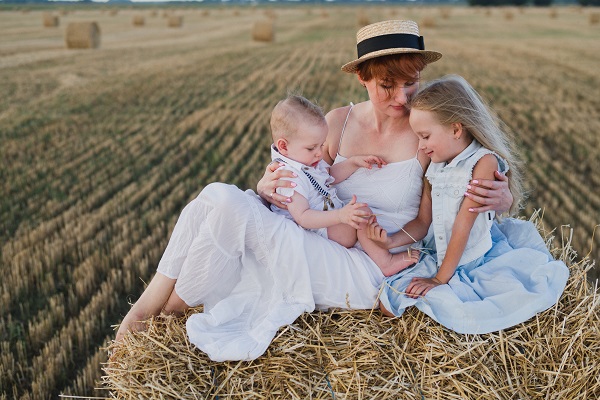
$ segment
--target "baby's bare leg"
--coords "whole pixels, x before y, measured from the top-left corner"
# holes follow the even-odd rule
[[[341,223],[327,228],[327,233],[329,239],[334,241],[347,248],[350,248],[354,246],[357,240],[357,231],[352,226],[345,224]]]
[[[144,321],[151,316],[159,315],[167,303],[173,302],[172,307],[173,307],[176,299],[171,300],[176,279],[171,279],[160,273],[156,273],[148,286],[127,314],[121,323],[117,332],[116,339],[118,342],[129,331],[135,331],[145,329]]]
[[[359,229],[358,234],[358,239],[362,247],[372,260],[375,262],[382,272],[384,276],[391,276],[408,267],[414,264],[418,261],[419,251],[417,250],[404,251],[399,253],[393,254],[387,250],[380,247],[368,238],[367,237],[365,232]]]

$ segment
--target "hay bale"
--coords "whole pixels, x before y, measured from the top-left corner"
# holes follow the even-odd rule
[[[514,19],[514,13],[510,10],[506,10],[504,14],[504,19],[509,21]]]
[[[274,42],[274,26],[273,21],[269,20],[265,20],[263,21],[258,21],[254,24],[252,32],[252,37],[254,41],[270,42]]]
[[[144,26],[145,24],[145,20],[144,16],[138,15],[132,17],[132,24],[135,26]]]
[[[281,328],[265,354],[252,362],[213,362],[190,343],[185,332],[185,317],[160,316],[147,321],[147,331],[129,334],[119,343],[111,343],[108,348],[110,356],[104,367],[103,386],[115,399],[148,398],[190,399],[201,398],[245,398],[436,399],[549,399],[600,399],[600,293],[586,281],[586,273],[594,264],[589,258],[575,264],[573,251],[568,243],[563,248],[552,251],[569,265],[571,274],[563,295],[555,306],[519,325],[497,332],[479,335],[461,335],[443,327],[412,306],[399,318],[384,318],[377,311],[335,310],[302,314],[292,325]]]
[[[70,49],[77,49],[98,48],[100,44],[100,28],[96,22],[70,22],[67,26],[65,33],[65,37],[66,47]]]
[[[58,27],[59,25],[59,17],[50,13],[43,13],[43,26],[46,27]]]
[[[206,9],[202,10],[201,14],[203,17],[207,17],[210,16],[210,10]]]
[[[357,24],[359,27],[363,27],[370,24],[371,23],[369,18],[365,11],[364,10],[360,10],[357,14]]]
[[[429,16],[422,18],[419,25],[424,28],[434,28],[436,25],[435,19],[432,17]]]
[[[271,19],[275,19],[277,18],[277,14],[274,9],[270,8],[266,9],[265,8],[264,15],[267,17]]]
[[[550,18],[555,19],[558,17],[558,12],[556,8],[550,8],[549,12],[549,16]]]
[[[109,15],[112,16],[116,16],[118,13],[118,9],[112,9],[110,10],[109,11]]]
[[[444,19],[449,19],[451,15],[451,9],[448,7],[441,7],[439,10],[441,18]]]
[[[589,21],[590,25],[595,25],[599,23],[600,23],[600,13],[591,13],[589,16]]]
[[[171,28],[175,28],[182,27],[183,23],[183,16],[169,16],[167,25]]]

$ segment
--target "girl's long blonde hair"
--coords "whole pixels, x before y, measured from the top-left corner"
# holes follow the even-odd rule
[[[513,202],[509,210],[512,215],[519,211],[520,204],[524,197],[521,169],[522,163],[516,155],[514,140],[509,129],[487,105],[481,97],[464,78],[456,75],[449,75],[432,81],[415,94],[410,102],[410,108],[434,112],[439,122],[444,125],[455,123],[461,123],[466,132],[488,149],[496,153],[507,161],[509,168],[507,174],[510,191],[513,197]]]

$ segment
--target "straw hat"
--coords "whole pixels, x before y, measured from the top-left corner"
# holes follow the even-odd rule
[[[424,44],[423,37],[419,35],[419,30],[416,22],[408,20],[389,20],[368,25],[360,29],[357,33],[357,46],[358,58],[342,66],[341,69],[346,72],[351,73],[356,72],[356,66],[366,60],[386,55],[409,53],[418,53],[424,56],[426,63],[431,63],[436,61],[442,57],[441,53],[424,49]]]

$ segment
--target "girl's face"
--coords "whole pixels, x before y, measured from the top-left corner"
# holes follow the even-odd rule
[[[464,150],[468,144],[467,140],[467,136],[463,130],[462,125],[455,123],[447,125],[441,124],[433,112],[416,109],[412,109],[410,114],[409,121],[411,127],[419,139],[419,149],[423,151],[435,163],[446,162],[448,163]]]
[[[392,82],[376,78],[366,81],[361,81],[365,86],[368,92],[370,100],[375,108],[390,117],[395,118],[407,117],[409,114],[409,110],[406,106],[412,96],[419,88],[418,76],[411,80],[399,80]]]
[[[281,153],[285,156],[304,165],[315,167],[323,157],[323,148],[328,132],[327,124],[312,124],[304,121],[298,127],[298,131],[292,137],[287,140],[285,145],[280,144],[278,147]]]

